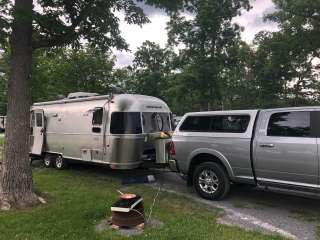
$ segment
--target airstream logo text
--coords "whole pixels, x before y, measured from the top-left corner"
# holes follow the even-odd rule
[[[146,108],[160,109],[162,109],[162,106],[146,106]]]

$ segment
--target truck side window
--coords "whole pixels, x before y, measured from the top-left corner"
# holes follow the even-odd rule
[[[248,126],[250,121],[250,115],[215,115],[213,116],[193,116],[187,117],[180,127],[180,131],[206,132],[232,133],[242,133],[246,132]]]
[[[92,124],[95,125],[100,125],[102,124],[103,116],[103,108],[96,108],[93,113]]]
[[[311,135],[311,127],[310,112],[283,112],[279,113],[275,113],[271,115],[268,126],[267,133],[268,136],[272,136],[295,137],[310,137]]]
[[[209,116],[188,116],[182,124],[179,130],[182,131],[203,132],[209,132],[210,130],[211,117]]]
[[[223,115],[219,116],[214,116],[212,120],[211,129],[212,132],[231,133],[242,133],[246,132],[248,126],[250,121],[250,116],[248,115]]]

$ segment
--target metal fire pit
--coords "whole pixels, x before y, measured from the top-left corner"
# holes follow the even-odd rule
[[[131,210],[128,212],[121,212],[113,211],[112,214],[112,224],[121,227],[134,227],[144,223],[144,208],[142,202],[141,202],[133,209],[135,210]]]

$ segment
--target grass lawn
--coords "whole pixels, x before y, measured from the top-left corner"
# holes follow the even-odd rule
[[[95,225],[106,217],[110,215],[110,206],[117,198],[117,189],[141,194],[144,198],[144,202],[147,215],[156,191],[142,185],[137,185],[124,188],[116,180],[109,178],[106,174],[80,170],[70,170],[59,171],[51,169],[35,168],[33,172],[36,190],[46,196],[48,203],[31,209],[21,211],[0,212],[0,239],[8,240],[17,239],[106,239],[176,239],[247,239],[282,239],[281,237],[264,235],[256,232],[248,232],[238,228],[216,224],[216,219],[221,213],[214,209],[207,208],[182,197],[163,192],[159,194],[153,213],[152,218],[160,220],[165,224],[159,229],[146,229],[143,235],[126,237],[120,235],[114,230],[107,230],[101,233],[94,232]]]

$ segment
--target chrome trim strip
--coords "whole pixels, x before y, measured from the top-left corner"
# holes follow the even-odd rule
[[[236,178],[240,178],[247,179],[254,180],[254,177],[248,176],[235,176]]]
[[[299,186],[313,188],[319,188],[320,190],[320,186],[319,185],[311,184],[300,183],[296,182],[288,181],[279,180],[264,178],[259,178],[258,176],[257,180],[260,181],[268,182],[273,183],[279,183],[288,185]]]

